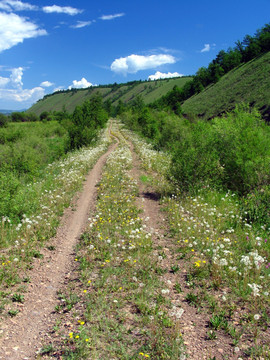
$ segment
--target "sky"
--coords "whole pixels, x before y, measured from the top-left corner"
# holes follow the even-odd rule
[[[243,39],[246,34],[254,35],[256,31],[270,21],[270,0],[228,0],[224,1],[210,0],[112,0],[42,0],[36,1],[0,0],[0,109],[19,110],[28,108],[45,95],[60,90],[72,88],[83,88],[91,86],[116,83],[122,83],[134,80],[153,80],[161,78],[195,74],[200,67],[208,65],[220,50],[234,47],[236,41]]]

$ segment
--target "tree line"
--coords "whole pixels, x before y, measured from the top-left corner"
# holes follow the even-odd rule
[[[183,88],[175,87],[165,95],[152,104],[152,108],[160,109],[169,108],[179,115],[181,112],[180,104],[192,96],[201,92],[209,85],[218,82],[220,78],[231,70],[269,51],[270,51],[270,23],[255,32],[255,36],[246,35],[242,41],[237,41],[234,48],[230,48],[226,51],[222,50],[218,53],[215,59],[206,67],[199,68],[192,80],[186,83]]]

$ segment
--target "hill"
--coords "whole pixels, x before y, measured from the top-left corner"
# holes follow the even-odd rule
[[[219,115],[234,108],[236,104],[244,102],[257,107],[266,119],[270,120],[270,52],[269,52],[247,63],[232,70],[225,75],[215,84],[210,85],[200,93],[186,100],[182,105],[182,107],[184,114],[191,114],[199,116],[204,119],[208,119]]]
[[[103,85],[105,86],[92,87],[85,89],[73,89],[64,91],[60,91],[46,96],[33,105],[27,112],[32,112],[39,116],[44,111],[61,111],[64,107],[68,112],[72,112],[76,106],[81,104],[92,96],[97,92],[101,93],[104,101],[111,100],[112,104],[116,106],[120,99],[125,103],[132,101],[137,95],[141,95],[145,103],[148,104],[164,95],[176,85],[181,88],[187,82],[193,78],[190,77],[179,77],[181,78],[164,79],[153,81],[137,81],[121,84]]]

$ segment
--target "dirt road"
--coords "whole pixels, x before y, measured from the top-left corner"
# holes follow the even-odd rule
[[[19,360],[34,359],[37,351],[41,348],[43,336],[54,319],[54,309],[57,297],[57,291],[60,287],[68,273],[72,263],[74,263],[74,247],[83,230],[89,215],[95,206],[96,194],[95,187],[101,176],[103,167],[109,154],[116,149],[117,144],[113,144],[110,148],[104,155],[102,155],[88,175],[83,189],[73,207],[75,211],[70,208],[67,209],[62,219],[56,235],[54,239],[55,249],[54,253],[44,251],[44,257],[42,262],[36,263],[30,274],[31,282],[28,286],[25,296],[25,300],[20,312],[14,319],[9,319],[0,326],[0,360]]]

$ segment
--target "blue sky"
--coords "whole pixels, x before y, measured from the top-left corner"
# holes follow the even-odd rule
[[[46,94],[62,89],[87,87],[91,85],[126,82],[133,80],[193,74],[202,66],[207,66],[221,49],[226,50],[238,40],[242,40],[247,33],[251,35],[269,21],[270,7],[270,0],[229,0],[225,1],[203,0],[191,0],[187,1],[175,0],[101,0],[97,1],[85,0],[42,0],[36,1],[0,0],[0,109],[10,109],[14,110],[27,108]]]

